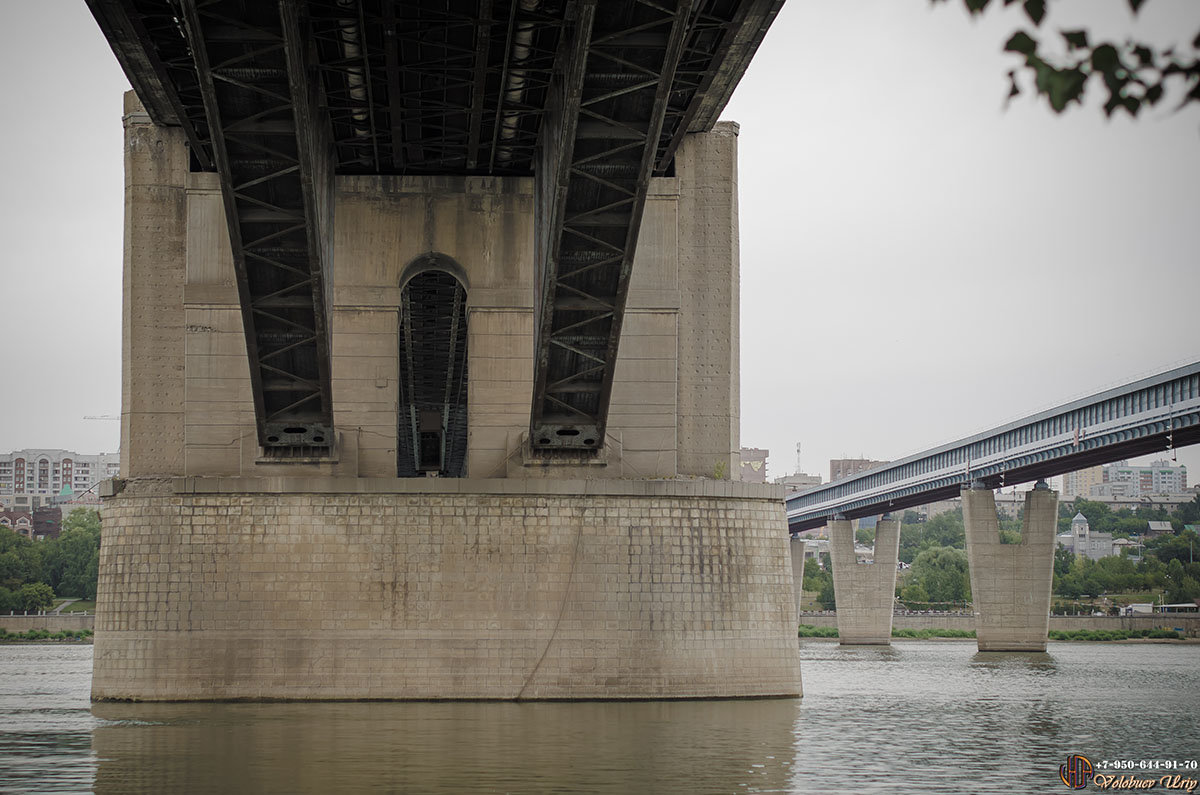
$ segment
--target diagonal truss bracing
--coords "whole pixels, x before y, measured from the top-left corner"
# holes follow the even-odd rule
[[[85,0],[154,121],[184,128],[196,170],[216,170],[221,178],[246,328],[260,441],[269,449],[304,451],[332,440],[327,330],[332,174],[394,174],[535,176],[537,182],[536,379],[530,426],[535,447],[595,450],[602,446],[630,270],[650,174],[670,176],[675,152],[687,133],[710,129],[784,0],[141,0]]]
[[[247,3],[236,0],[180,0],[180,15],[195,64],[215,164],[220,177],[240,295],[260,442],[268,452],[328,450],[333,441],[329,367],[327,266],[331,258],[332,148],[320,110],[318,75],[307,31],[306,4],[299,0]]]
[[[562,54],[544,118],[537,182],[535,309],[536,352],[534,401],[530,432],[531,445],[541,449],[595,450],[602,447],[633,257],[651,175],[660,157],[660,140],[674,77],[695,19],[692,1],[607,3],[584,0],[576,4],[559,47]]]

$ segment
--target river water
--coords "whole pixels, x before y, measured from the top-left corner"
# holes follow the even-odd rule
[[[801,641],[805,697],[800,700],[606,703],[89,704],[91,645],[0,645],[0,792],[127,792],[700,793],[993,793],[1068,792],[1057,774],[1068,753],[1101,760],[1200,760],[1200,645],[1052,643],[1047,654],[977,653],[973,642],[898,642],[890,648],[844,648],[827,641]]]

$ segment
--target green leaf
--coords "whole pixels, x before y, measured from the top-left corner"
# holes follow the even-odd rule
[[[1088,48],[1088,40],[1086,30],[1081,29],[1073,31],[1062,31],[1061,34],[1067,43],[1069,50]]]
[[[1139,45],[1134,47],[1133,51],[1135,55],[1139,60],[1141,66],[1145,67],[1153,65],[1154,61],[1153,53],[1151,49],[1143,45]]]
[[[991,0],[964,0],[966,7],[971,14],[978,14],[985,10],[990,1]]]
[[[1132,96],[1126,96],[1122,98],[1122,104],[1131,115],[1136,118],[1141,104],[1140,99]]]
[[[1004,47],[1004,51],[1008,51],[1020,53],[1028,56],[1036,52],[1037,48],[1037,41],[1023,31],[1017,31],[1008,41]]]
[[[1137,14],[1140,8],[1146,0],[1129,0],[1130,7],[1134,14]]]
[[[1086,81],[1086,76],[1080,69],[1071,69],[1055,70],[1051,69],[1045,82],[1048,99],[1055,112],[1062,112],[1070,102],[1081,102],[1081,97]]]
[[[1149,87],[1145,94],[1145,101],[1154,106],[1162,98],[1164,91],[1162,84],[1158,83]]]
[[[1046,13],[1046,5],[1045,0],[1025,0],[1024,5],[1025,12],[1029,18],[1036,26],[1040,24]]]
[[[1094,49],[1092,55],[1092,67],[1098,71],[1105,72],[1110,72],[1119,65],[1119,57],[1116,48],[1110,44],[1105,43],[1099,46]]]
[[[1196,37],[1192,42],[1192,46],[1195,48],[1200,49],[1200,33],[1198,33]]]
[[[1006,105],[1014,97],[1018,96],[1021,93],[1015,77],[1015,70],[1009,70],[1008,75],[1010,83],[1010,89],[1006,99]]]

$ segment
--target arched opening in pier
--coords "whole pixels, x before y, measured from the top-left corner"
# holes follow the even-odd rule
[[[466,290],[461,268],[449,258],[431,253],[408,267],[401,291],[399,349],[399,399],[397,449],[397,473],[399,477],[437,476],[442,477],[463,477],[466,473],[467,433],[467,333]]]

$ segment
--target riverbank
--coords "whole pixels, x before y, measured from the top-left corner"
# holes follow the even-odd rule
[[[1050,616],[1049,627],[1051,633],[1058,631],[1135,631],[1160,629],[1176,631],[1180,636],[1192,638],[1200,637],[1200,614],[1155,614],[1128,616]],[[893,627],[897,629],[930,630],[955,630],[973,632],[975,628],[975,616],[969,613],[896,613],[893,618]],[[799,623],[815,626],[837,628],[836,611],[802,611],[799,616]]]
[[[82,643],[91,644],[93,640],[93,633],[92,629],[70,630],[64,630],[53,632],[41,629],[12,633],[0,627],[0,644],[39,643]]]
[[[1050,630],[1048,640],[1053,641],[1155,643],[1200,643],[1200,638],[1185,637],[1178,631],[1159,628],[1132,630]],[[892,640],[957,640],[974,641],[976,637],[975,631],[948,628],[930,629],[892,628]],[[839,635],[836,627],[801,624],[798,628],[798,637],[805,639],[822,639],[837,640]]]
[[[58,614],[47,612],[28,614],[0,614],[0,632],[15,633],[24,633],[32,631],[45,631],[52,634],[71,631],[76,632],[84,630],[94,631],[95,614],[69,613],[65,612]]]

